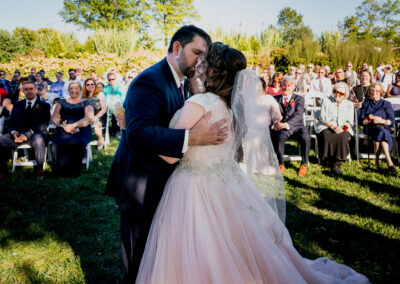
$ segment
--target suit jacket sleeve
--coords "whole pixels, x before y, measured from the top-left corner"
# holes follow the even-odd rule
[[[181,158],[185,134],[185,130],[173,129],[160,126],[167,107],[166,91],[159,87],[155,80],[147,76],[143,76],[144,78],[132,84],[128,91],[127,97],[125,101],[126,117],[126,131],[129,147],[141,151],[149,151],[158,155],[164,155],[172,157]],[[168,124],[169,121],[164,123]]]
[[[35,134],[37,133],[41,133],[46,132],[50,121],[50,105],[47,103],[38,102],[38,106],[40,106],[40,110],[37,114],[39,118],[37,122],[27,131],[22,133],[23,134],[29,139]]]
[[[295,110],[293,114],[289,119],[284,122],[287,123],[288,123],[290,128],[301,125],[303,125],[304,103],[305,102],[303,97],[299,96],[297,96],[295,100]]]
[[[8,130],[10,133],[14,131],[19,131],[17,130],[18,126],[17,119],[19,110],[17,109],[16,105],[14,105],[14,109],[11,112],[8,123]]]

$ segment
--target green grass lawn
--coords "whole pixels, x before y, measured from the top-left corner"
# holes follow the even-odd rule
[[[0,283],[121,283],[121,270],[119,232],[119,215],[112,199],[102,194],[117,142],[113,139],[111,147],[104,151],[94,150],[94,160],[87,171],[77,178],[55,178],[49,177],[43,181],[35,181],[31,168],[17,168],[16,172],[0,183]],[[400,208],[399,204],[400,178],[386,173],[386,165],[381,172],[366,172],[366,160],[360,168],[355,161],[343,164],[343,174],[339,177],[330,176],[329,170],[318,165],[314,157],[308,170],[308,174],[304,179],[297,176],[298,163],[288,163],[285,174],[287,206],[286,224],[291,234],[295,246],[303,256],[311,259],[325,256],[350,266],[369,277],[373,283],[400,283]],[[51,171],[47,167],[46,174]]]

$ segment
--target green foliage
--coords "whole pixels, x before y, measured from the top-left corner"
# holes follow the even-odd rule
[[[126,30],[119,30],[115,28],[109,29],[104,29],[100,28],[89,38],[93,41],[96,52],[101,53],[114,53],[119,56],[123,56],[128,52],[134,50],[137,38],[137,34],[133,28]]]
[[[51,38],[49,40],[46,52],[47,56],[59,56],[60,54],[65,52],[66,50],[61,40],[60,34],[56,33],[58,34],[53,34]]]
[[[253,54],[257,54],[259,51],[261,46],[259,41],[257,37],[253,35],[252,35],[249,40],[250,50],[251,50]]]
[[[93,30],[97,28],[109,29],[114,28],[121,30],[129,29],[133,24],[136,29],[146,26],[148,21],[149,4],[144,0],[99,0],[95,1],[91,0],[64,0],[64,9],[59,12],[59,14],[65,22],[75,24],[84,29],[91,29]]]
[[[343,22],[338,25],[341,30],[345,39],[356,40],[365,39],[369,40],[374,38],[378,39],[382,39],[386,42],[393,42],[397,40],[400,35],[399,29],[400,25],[400,0],[387,0],[383,1],[373,0],[365,0],[356,8],[355,15],[346,17]]]
[[[367,62],[372,66],[378,66],[378,64],[383,62],[387,63],[391,63],[394,57],[392,46],[378,41],[368,40],[364,40],[356,43],[350,42],[341,42],[334,48],[328,51],[329,56],[333,66],[339,67],[344,67],[348,61],[352,61],[355,66],[361,66],[363,62]]]
[[[11,60],[16,56],[21,54],[23,51],[23,46],[19,40],[19,39],[10,34],[8,31],[4,30],[0,30],[0,62],[7,62]]]
[[[22,54],[25,55],[29,53],[34,47],[34,45],[37,39],[37,35],[35,31],[29,29],[24,27],[19,27],[15,29],[14,29],[13,33],[14,37],[18,38],[22,46],[21,51]]]
[[[193,0],[155,0],[152,13],[155,23],[157,27],[161,32],[163,36],[164,40],[164,46],[167,47],[169,42],[169,39],[177,29],[180,25],[186,21],[195,19],[200,18],[196,11],[193,4]]]
[[[273,49],[282,47],[283,43],[283,41],[282,37],[280,33],[275,27],[271,26],[266,30],[262,31],[260,35],[260,43],[262,47],[266,47],[270,49]]]

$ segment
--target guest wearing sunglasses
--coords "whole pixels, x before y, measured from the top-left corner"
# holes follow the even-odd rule
[[[112,113],[112,117],[110,131],[110,135],[115,137],[119,137],[120,132],[120,128],[117,123],[115,115],[115,109],[116,105],[120,104],[122,105],[125,99],[126,95],[126,91],[124,87],[116,81],[117,79],[116,73],[110,72],[107,77],[108,84],[103,88],[103,92],[106,98],[106,102]]]
[[[354,121],[354,104],[346,99],[349,95],[349,88],[347,84],[343,82],[339,82],[334,85],[333,90],[333,95],[322,100],[321,111],[317,121],[316,130],[320,147],[319,155],[324,165],[329,166],[334,174],[339,174],[341,165],[346,159],[350,151],[349,141],[352,135],[354,135],[353,127]]]
[[[92,123],[93,128],[94,132],[98,139],[97,145],[99,150],[103,147],[104,143],[104,139],[102,133],[102,128],[106,123],[106,112],[107,108],[106,103],[106,99],[104,94],[101,90],[96,87],[96,83],[91,77],[85,80],[82,93],[82,98],[89,100],[94,110],[94,117]]]

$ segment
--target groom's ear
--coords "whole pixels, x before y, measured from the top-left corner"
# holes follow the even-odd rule
[[[178,55],[180,50],[182,47],[181,43],[179,41],[175,41],[173,44],[173,46],[172,51],[174,56],[177,56]]]

